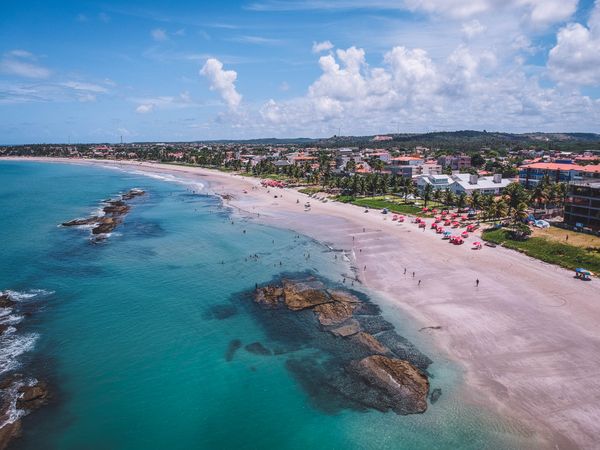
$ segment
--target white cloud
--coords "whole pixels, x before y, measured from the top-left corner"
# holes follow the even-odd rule
[[[315,53],[319,53],[330,50],[334,48],[334,45],[328,40],[320,42],[313,42],[312,48],[312,52]]]
[[[151,35],[154,40],[158,42],[162,42],[168,40],[168,36],[165,30],[160,28],[156,28],[156,29],[151,30]]]
[[[109,91],[107,89],[99,85],[91,83],[71,81],[61,83],[61,85],[78,91],[84,91],[98,93],[105,93]]]
[[[482,25],[480,21],[476,19],[469,21],[470,22],[463,23],[461,30],[464,36],[468,39],[472,39],[472,38],[481,34],[486,30],[486,26]]]
[[[235,84],[237,77],[237,73],[232,70],[223,70],[223,64],[218,60],[214,58],[209,58],[200,71],[200,74],[208,79],[210,83],[210,89],[218,92],[231,110],[236,110],[242,100],[242,96],[237,92]]]
[[[543,26],[568,20],[576,11],[578,0],[467,0],[405,0],[404,3],[407,8],[414,11],[419,11],[461,19],[468,18],[501,11],[509,11],[519,14],[526,22],[536,26]]]
[[[136,108],[136,113],[145,114],[161,109],[181,109],[199,106],[201,105],[193,101],[189,92],[185,91],[176,96],[163,96],[143,98],[135,98],[130,100],[138,104]]]
[[[29,52],[17,49],[7,53],[0,62],[0,72],[8,74],[22,77],[39,79],[48,78],[52,74],[50,70],[40,65],[35,63],[35,56]]]
[[[600,85],[600,1],[597,0],[588,22],[587,27],[578,23],[572,23],[560,29],[558,33],[556,46],[549,51],[548,66],[551,75],[556,81],[580,85]]]
[[[141,114],[145,114],[149,113],[153,111],[155,107],[153,103],[148,103],[144,104],[140,104],[136,109],[136,112]]]
[[[535,77],[528,77],[518,63],[505,67],[499,66],[496,55],[487,49],[478,49],[462,44],[444,58],[434,61],[425,50],[417,48],[395,47],[386,53],[381,68],[367,65],[365,51],[354,47],[337,51],[335,55],[323,56],[318,60],[323,74],[308,87],[307,95],[286,101],[269,100],[257,111],[259,118],[247,119],[241,126],[275,135],[305,134],[320,135],[334,134],[340,125],[350,134],[368,134],[391,131],[393,122],[399,122],[403,131],[424,131],[429,128],[442,129],[484,129],[524,131],[538,130],[597,129],[600,118],[600,102],[572,91],[565,91],[555,88],[542,88]]]

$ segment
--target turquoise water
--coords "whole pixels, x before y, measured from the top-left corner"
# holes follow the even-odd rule
[[[424,414],[412,416],[346,410],[330,415],[318,409],[285,367],[286,355],[264,357],[239,349],[231,362],[224,357],[231,339],[239,339],[245,344],[257,341],[270,345],[259,323],[239,305],[239,293],[253,289],[256,283],[264,283],[283,272],[312,271],[334,281],[349,269],[325,247],[287,231],[254,224],[223,209],[216,197],[193,194],[188,186],[109,169],[78,166],[0,161],[0,239],[0,288],[36,295],[23,300],[32,313],[16,326],[21,339],[30,338],[31,348],[17,356],[21,371],[49,381],[53,394],[52,403],[24,418],[24,436],[13,444],[18,449],[241,449],[494,448],[518,447],[523,438],[497,420],[462,404],[452,388],[459,383],[460,373],[425,345],[421,346],[411,325],[393,317],[399,333],[408,337],[434,360],[432,386],[443,388],[443,397]],[[57,224],[73,218],[89,216],[99,205],[99,201],[134,187],[143,188],[149,194],[137,200],[122,226],[103,244],[91,244],[88,230],[57,228]],[[213,315],[213,306],[234,305],[237,314],[222,320]]]

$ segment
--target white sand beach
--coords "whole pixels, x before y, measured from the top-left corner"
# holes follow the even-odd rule
[[[408,221],[400,224],[377,211],[366,213],[360,207],[332,202],[322,203],[290,189],[265,189],[257,179],[198,168],[138,162],[102,162],[51,159],[51,161],[90,164],[116,164],[124,168],[194,177],[208,183],[212,192],[234,196],[226,203],[268,224],[292,229],[352,254],[359,279],[368,287],[381,293],[403,315],[409,314],[423,327],[442,327],[427,331],[429,338],[451,358],[465,367],[464,395],[468,400],[520,421],[545,440],[541,445],[550,448],[597,448],[600,444],[600,385],[595,377],[600,373],[600,282],[596,279],[589,283],[576,280],[571,272],[501,247],[472,250],[471,243],[478,238],[471,236],[463,246],[450,245],[427,227],[424,232]],[[310,211],[303,210],[305,201],[311,201]]]

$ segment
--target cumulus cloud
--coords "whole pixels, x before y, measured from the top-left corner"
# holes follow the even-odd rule
[[[218,60],[214,58],[209,58],[200,71],[200,74],[208,79],[210,84],[210,89],[218,92],[231,110],[237,109],[243,97],[237,92],[235,84],[237,77],[237,73],[232,70],[223,70],[223,64]]]
[[[312,48],[312,52],[315,53],[319,53],[330,50],[334,48],[334,45],[328,40],[320,42],[313,42]]]
[[[487,49],[476,49],[462,43],[444,58],[434,60],[425,49],[395,46],[385,54],[381,66],[373,67],[367,64],[364,50],[354,47],[318,58],[322,73],[309,87],[305,96],[279,102],[271,98],[257,111],[261,120],[248,121],[243,127],[261,126],[264,133],[274,133],[278,130],[295,133],[329,134],[342,124],[353,134],[367,134],[389,131],[391,122],[398,122],[405,131],[422,131],[430,127],[446,129],[476,128],[522,130],[551,130],[585,126],[580,119],[585,116],[586,124],[593,124],[600,119],[600,103],[576,92],[541,87],[536,78],[526,76],[524,70],[516,65],[506,68],[499,66],[496,55]]]
[[[50,70],[35,62],[36,59],[34,55],[24,50],[17,49],[6,53],[0,62],[0,72],[11,75],[22,77],[38,79],[48,78],[52,74]]]
[[[597,0],[586,27],[579,23],[572,23],[560,29],[557,34],[557,44],[549,51],[548,67],[553,78],[560,82],[581,85],[591,85],[600,84],[600,1]]]
[[[162,42],[168,40],[168,36],[165,30],[160,28],[156,28],[156,29],[151,30],[151,35],[154,40],[158,42]]]

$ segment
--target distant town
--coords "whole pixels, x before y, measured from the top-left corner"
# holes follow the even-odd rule
[[[429,204],[466,209],[481,210],[483,218],[498,219],[515,213],[533,220],[547,220],[575,230],[596,233],[600,232],[600,137],[596,135],[516,135],[467,132],[455,132],[436,135],[381,135],[364,138],[336,137],[325,140],[222,142],[95,144],[0,146],[0,156],[26,156],[145,161],[200,166],[271,179],[285,185],[301,187],[305,193],[326,192],[341,201],[359,202],[363,205],[383,206],[389,200],[390,210],[412,213]]]

